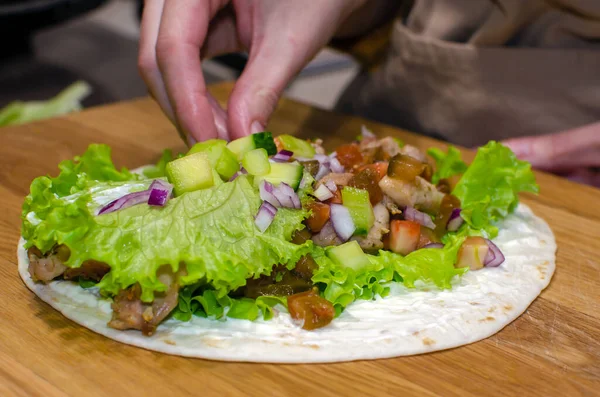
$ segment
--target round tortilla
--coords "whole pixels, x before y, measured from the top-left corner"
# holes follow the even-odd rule
[[[554,272],[556,245],[554,235],[545,221],[535,216],[527,206],[520,204],[516,211],[501,223],[499,236],[494,240],[507,259],[500,267],[471,271],[456,281],[452,289],[443,291],[424,285],[410,290],[398,284],[392,284],[390,296],[372,301],[356,301],[328,326],[314,331],[305,331],[294,324],[286,311],[279,311],[271,321],[258,320],[254,322],[234,319],[216,320],[195,317],[189,322],[182,322],[172,319],[163,322],[152,337],[145,337],[138,331],[119,331],[106,326],[111,317],[110,301],[99,298],[97,290],[80,288],[77,283],[62,280],[44,284],[33,282],[28,271],[28,260],[22,238],[18,246],[19,272],[26,285],[39,297],[73,321],[107,337],[126,344],[169,354],[227,361],[286,363],[317,363],[386,358],[424,353],[451,348],[475,342],[495,334],[521,314],[549,283]]]

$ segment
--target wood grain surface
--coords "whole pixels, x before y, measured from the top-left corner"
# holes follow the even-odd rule
[[[600,191],[544,174],[537,174],[541,189],[540,197],[525,195],[522,200],[551,225],[558,242],[557,269],[551,284],[523,315],[496,335],[477,343],[447,351],[403,358],[324,365],[272,365],[218,362],[169,356],[123,345],[98,335],[66,319],[32,294],[18,278],[16,248],[20,232],[20,209],[32,179],[43,174],[56,174],[58,162],[82,153],[92,141],[112,145],[114,160],[118,166],[134,167],[156,161],[164,148],[185,149],[175,131],[151,100],[141,100],[98,108],[69,116],[21,126],[0,129],[0,195],[2,201],[0,223],[0,396],[209,395],[327,395],[512,396],[516,395],[565,396],[600,395]],[[423,148],[445,144],[392,128],[319,110],[283,99],[269,126],[274,133],[289,133],[304,137],[323,137],[330,147],[351,139],[357,135],[363,122],[379,135],[392,135]],[[213,94],[222,102],[226,100],[232,85],[211,86]]]

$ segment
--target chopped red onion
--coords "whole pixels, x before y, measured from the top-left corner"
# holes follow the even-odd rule
[[[376,138],[375,134],[371,131],[364,125],[362,125],[361,128],[361,134],[363,138]]]
[[[464,222],[463,218],[460,216],[461,212],[461,208],[455,208],[452,212],[448,221],[447,226],[447,230],[451,232],[453,232],[457,231]]]
[[[337,235],[342,242],[346,242],[353,234],[356,229],[350,213],[348,209],[342,205],[338,204],[331,204],[330,209],[330,218],[334,229]]]
[[[321,184],[313,193],[313,194],[317,199],[321,201],[325,201],[333,197],[334,197],[334,195],[328,187],[323,184]]]
[[[131,193],[124,195],[124,196],[109,203],[99,210],[98,215],[108,214],[118,210],[127,208],[138,204],[147,203],[149,199],[150,195],[150,190],[143,190],[145,191]]]
[[[293,152],[286,150],[282,150],[272,157],[272,160],[276,162],[287,162],[292,158],[293,154]]]
[[[329,165],[332,172],[337,173],[341,173],[345,172],[345,168],[344,168],[336,157],[332,157],[334,158],[331,158],[330,163]]]
[[[488,252],[484,260],[484,266],[489,267],[497,267],[501,265],[505,261],[505,257],[499,248],[489,239],[485,239],[486,242],[489,248]]]
[[[298,196],[292,187],[284,182],[282,182],[277,188],[278,190],[282,192],[282,194],[286,195],[291,199],[292,205],[290,208],[301,209],[301,204],[300,200]]]
[[[336,192],[337,191],[337,187],[336,183],[332,180],[329,180],[325,182],[325,186],[332,192]]]
[[[263,234],[268,228],[273,221],[277,212],[277,208],[276,208],[269,203],[265,201],[261,205],[257,214],[255,217],[255,224]]]
[[[331,172],[330,168],[326,165],[322,163],[321,163],[318,170],[317,174],[315,177],[316,180],[319,180]]]
[[[314,244],[325,247],[328,246],[335,245],[337,237],[336,233],[330,220],[325,223],[325,224],[319,233],[315,234],[313,238]]]
[[[301,202],[296,192],[287,183],[280,183],[276,188],[270,183],[266,181],[262,181],[259,186],[259,193],[262,200],[267,202],[275,207],[284,207],[288,208],[301,209]]]
[[[430,243],[426,245],[421,248],[432,248],[439,249],[444,248],[444,244],[440,243]]]
[[[157,179],[152,182],[149,189],[150,193],[148,201],[148,204],[152,206],[164,206],[170,198],[173,190],[173,185],[170,184],[159,179]]]
[[[435,229],[435,225],[433,221],[429,215],[419,211],[412,207],[407,207],[404,211],[404,217],[406,220],[418,222],[421,225],[431,229]]]
[[[274,188],[272,184],[268,182],[263,180],[259,186],[259,192],[261,200],[265,201],[269,203],[275,207],[279,207],[282,205],[277,198],[273,193]]]
[[[315,154],[313,158],[315,160],[319,161],[319,163],[324,164],[328,166],[330,161],[330,160],[329,156],[322,154]]]

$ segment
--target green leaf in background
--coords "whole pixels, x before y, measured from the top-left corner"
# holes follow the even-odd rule
[[[4,108],[0,110],[0,126],[15,125],[44,119],[54,117],[81,110],[82,108],[81,101],[90,94],[92,90],[90,85],[82,81],[78,81],[65,89],[55,97],[46,101],[31,101],[27,102],[17,101],[11,103]]]
[[[457,148],[450,146],[447,153],[444,152],[438,148],[432,148],[427,151],[427,154],[435,160],[436,164],[436,170],[432,177],[432,183],[437,184],[440,180],[452,177],[464,173],[467,169],[467,164],[461,160],[461,153]]]

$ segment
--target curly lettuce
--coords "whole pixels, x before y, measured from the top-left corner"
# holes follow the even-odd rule
[[[494,224],[505,217],[515,209],[519,201],[518,193],[523,192],[539,193],[539,189],[529,163],[517,159],[513,152],[507,147],[495,141],[492,141],[479,149],[475,158],[455,187],[452,193],[462,201],[462,211],[461,215],[469,226],[475,229],[484,231],[492,238],[497,235],[497,228]]]
[[[447,153],[445,153],[441,150],[437,148],[432,148],[427,151],[428,155],[433,158],[436,163],[436,168],[432,178],[432,183],[437,184],[441,179],[445,179],[462,174],[466,171],[468,167],[461,157],[461,152],[456,148],[451,145],[448,149]]]

